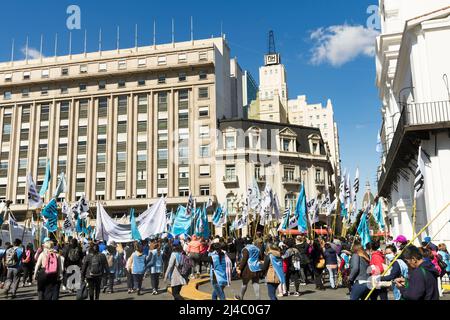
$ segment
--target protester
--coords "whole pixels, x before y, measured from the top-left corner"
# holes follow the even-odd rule
[[[301,256],[299,250],[295,246],[295,240],[291,238],[286,240],[286,244],[288,248],[282,257],[282,258],[287,263],[286,268],[285,281],[287,290],[282,294],[288,297],[290,285],[291,279],[294,283],[295,291],[293,294],[295,296],[300,296],[300,292],[299,288],[301,279]]]
[[[396,286],[394,281],[397,279],[402,277],[406,279],[408,278],[408,267],[404,261],[399,257],[392,266],[388,275],[380,277],[380,282],[390,282],[393,290],[394,300],[401,300],[401,292]],[[393,245],[388,245],[385,250],[386,264],[390,265],[392,261],[393,261],[397,254],[397,248]]]
[[[37,282],[38,300],[58,300],[59,296],[59,282],[62,278],[63,272],[63,265],[60,257],[54,247],[53,241],[48,239],[43,245],[43,249],[39,255],[34,270],[34,277]]]
[[[371,273],[372,276],[379,276],[384,273],[385,265],[384,267],[385,258],[383,254],[380,250],[380,245],[378,241],[373,241],[369,244],[369,248]],[[381,300],[388,300],[388,295],[387,288],[383,287],[384,288],[378,288],[374,290],[370,298],[376,301],[379,296]]]
[[[266,273],[266,283],[267,285],[269,298],[272,300],[278,300],[276,294],[277,287],[286,283],[285,275],[283,271],[281,254],[279,246],[272,244],[269,248],[268,252],[265,258],[263,267],[262,268],[264,273]]]
[[[408,274],[408,279],[401,277],[395,280],[396,285],[400,291],[403,299],[408,300],[439,300],[439,294],[437,278],[440,276],[438,272],[430,261],[425,261],[423,255],[417,247],[413,246],[409,246],[404,249],[402,256],[409,267],[410,271]]]
[[[105,255],[99,252],[99,245],[97,244],[91,243],[89,247],[88,254],[85,256],[81,272],[81,282],[87,281],[89,290],[89,300],[99,300],[100,296],[101,284],[104,274],[109,272],[108,264]]]
[[[232,266],[231,261],[228,257],[223,250],[223,244],[219,243],[213,243],[210,247],[208,258],[203,260],[211,264],[210,271],[210,279],[212,287],[213,287],[212,300],[227,300],[224,292],[225,287],[231,285],[231,270]]]
[[[76,266],[81,267],[82,263],[83,256],[83,252],[76,238],[69,239],[69,244],[65,246],[63,250],[64,264],[64,269],[62,290],[65,291],[67,290],[67,279],[70,274],[67,272],[68,268],[72,266]],[[76,290],[73,288],[69,291],[73,292]]]
[[[156,243],[155,247],[154,248],[150,253],[151,253],[151,259],[149,263],[150,271],[151,275],[152,295],[158,295],[159,291],[159,278],[161,274],[163,271],[163,254],[161,251],[160,243]]]
[[[305,285],[309,284],[308,275],[311,275],[311,281],[313,278],[313,273],[310,267],[311,261],[309,255],[311,247],[307,241],[306,237],[303,235],[298,235],[296,243],[296,247],[300,254],[301,268],[300,273],[301,281],[300,285]]]
[[[261,275],[261,271],[262,271],[260,262],[263,256],[260,250],[256,245],[252,244],[251,239],[247,238],[246,241],[246,246],[242,250],[242,258],[237,269],[238,276],[242,279],[242,285],[240,294],[235,297],[238,300],[243,300],[248,287],[249,282],[251,281],[253,286],[254,291],[256,298],[256,300],[260,300],[260,289],[259,282]]]
[[[131,272],[130,271],[129,273],[131,260],[130,259],[134,252],[134,248],[133,243],[127,243],[124,250],[123,262],[126,275],[127,282],[128,294],[134,293],[133,292],[134,287],[133,282],[133,277]]]
[[[21,247],[22,243],[20,239],[16,239],[13,244],[6,250],[4,259],[7,270],[6,280],[4,286],[4,293],[7,298],[9,297],[9,294],[11,294],[11,299],[15,299],[17,291],[19,284],[21,274],[22,260],[23,248]]]
[[[192,238],[187,247],[187,251],[186,251],[190,258],[191,258],[194,265],[192,272],[192,278],[199,278],[200,274],[201,263],[201,259],[202,244],[198,237],[195,235],[193,235]]]
[[[326,264],[324,256],[322,244],[323,240],[320,241],[317,239],[313,241],[313,243],[311,255],[311,260],[313,265],[315,285],[317,290],[326,290],[323,283],[322,275],[324,270],[326,266]]]
[[[350,300],[363,300],[369,292],[368,286],[367,286],[369,275],[367,272],[370,262],[369,257],[363,248],[361,244],[358,243],[353,246],[353,252],[352,256],[350,260],[350,271],[349,280],[351,287]]]
[[[324,254],[326,268],[329,274],[330,285],[332,289],[338,289],[337,282],[338,260],[338,254],[337,252],[329,242],[325,243]]]
[[[173,249],[165,276],[165,281],[170,280],[171,292],[175,300],[184,300],[180,294],[182,287],[187,284],[187,279],[182,275],[183,265],[186,261],[186,256],[183,251],[181,243],[179,240],[175,240],[172,245]]]
[[[446,266],[445,267],[445,271],[449,278],[450,278],[450,255],[447,249],[446,244],[442,243],[443,244],[439,244],[438,249],[438,254],[440,255],[443,262]]]
[[[105,255],[107,262],[109,270],[109,272],[104,274],[103,283],[103,293],[107,293],[110,294],[114,293],[114,283],[115,277],[117,270],[118,258],[118,254],[116,248],[116,244],[112,241],[102,253]]]
[[[26,248],[22,258],[23,276],[23,285],[24,287],[31,286],[32,284],[33,277],[34,263],[35,265],[34,257],[33,244],[29,243]]]
[[[144,274],[148,263],[148,256],[143,253],[143,246],[140,244],[138,244],[135,251],[130,258],[130,262],[128,265],[128,271],[133,275],[133,281],[134,285],[133,292],[137,292],[137,296],[141,295],[142,283],[144,278]]]

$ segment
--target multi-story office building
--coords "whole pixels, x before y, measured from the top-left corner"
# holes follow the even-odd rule
[[[319,129],[294,125],[255,120],[229,119],[219,121],[220,136],[216,156],[216,172],[217,182],[216,189],[219,203],[224,204],[232,217],[238,210],[239,204],[245,199],[248,187],[256,181],[261,191],[265,189],[266,184],[270,186],[280,201],[280,210],[287,208],[294,209],[299,195],[300,185],[304,184],[308,199],[324,200],[328,193],[334,194],[334,185],[332,181],[333,170]],[[322,216],[324,223],[326,218]]]
[[[296,98],[298,99],[290,99],[288,102],[288,109],[289,123],[299,125],[319,128],[328,149],[335,174],[335,179],[340,178],[340,157],[339,140],[337,124],[334,120],[334,115],[333,106],[331,100],[327,100],[327,104],[324,108],[321,104],[308,104],[305,94]]]
[[[160,196],[167,196],[168,206],[185,203],[190,192],[201,203],[216,195],[215,140],[218,119],[231,118],[237,106],[233,108],[229,48],[223,37],[128,49],[124,49],[67,56],[47,57],[35,60],[0,63],[0,199],[13,201],[12,209],[20,217],[27,209],[26,175],[30,171],[39,188],[43,182],[47,158],[51,164],[52,179],[45,200],[49,200],[57,185],[57,174],[65,171],[68,183],[67,193],[61,196],[70,202],[75,201],[84,193],[89,201],[101,200],[109,212],[128,210],[131,206],[141,210]]]
[[[450,89],[449,85],[450,67],[450,43],[450,9],[448,0],[423,1],[419,0],[380,0],[382,33],[378,38],[376,50],[377,84],[382,105],[382,113],[383,121],[381,131],[383,148],[382,161],[378,174],[378,191],[380,196],[387,198],[389,205],[388,219],[394,236],[401,233],[411,239],[413,232],[413,212],[415,173],[418,163],[418,150],[421,145],[425,155],[426,163],[423,169],[424,179],[423,195],[417,198],[416,223],[415,227],[417,231],[431,221],[450,200],[449,188],[450,174],[448,167],[450,160],[449,146],[450,112]],[[447,209],[421,236],[436,236],[435,241],[450,244],[449,214]]]

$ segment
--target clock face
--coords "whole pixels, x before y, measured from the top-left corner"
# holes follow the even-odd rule
[[[273,54],[269,55],[266,55],[265,58],[265,64],[267,65],[271,65],[278,64],[279,62],[279,55],[277,54]]]

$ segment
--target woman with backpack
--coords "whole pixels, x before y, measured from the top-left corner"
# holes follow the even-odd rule
[[[71,275],[67,273],[67,269],[72,266],[76,266],[81,267],[82,263],[83,255],[82,249],[78,242],[77,238],[72,238],[69,245],[65,247],[63,251],[64,263],[64,273],[63,284],[62,288],[64,292],[67,288],[66,289],[67,283],[67,278]],[[74,289],[72,289],[71,292],[74,292]]]
[[[152,251],[150,252],[151,256],[151,259],[149,264],[151,277],[151,282],[153,290],[152,291],[152,295],[158,295],[159,285],[159,278],[163,270],[163,255],[161,251],[161,246],[159,242],[157,242],[154,247]]]
[[[172,247],[172,253],[170,257],[167,270],[165,276],[165,281],[170,280],[170,285],[172,292],[172,294],[175,300],[184,300],[180,294],[182,287],[187,284],[187,280],[183,277],[182,272],[183,263],[186,259],[186,255],[184,253],[182,249],[181,242],[178,240],[174,240]]]
[[[218,298],[221,300],[226,300],[224,290],[226,286],[230,286],[231,284],[232,261],[230,259],[225,253],[223,248],[223,244],[219,243],[213,243],[210,247],[208,256],[202,258],[202,261],[210,264],[210,279],[212,287],[213,287],[212,300],[217,300]]]
[[[29,243],[26,248],[22,258],[23,276],[23,285],[24,287],[33,285],[32,284],[34,265],[34,255],[33,244]]]
[[[102,253],[105,255],[107,262],[109,270],[109,272],[104,274],[103,283],[103,293],[113,294],[114,290],[114,283],[117,266],[118,260],[118,254],[116,248],[115,242],[111,242],[107,247]]]
[[[352,287],[351,288],[350,300],[361,300],[365,298],[369,291],[367,284],[369,276],[368,269],[370,263],[370,259],[368,255],[360,243],[353,245],[353,252],[352,256],[350,260],[350,269],[349,282]]]
[[[323,248],[321,242],[317,239],[316,238],[313,242],[311,255],[312,265],[313,265],[314,279],[316,285],[316,289],[324,291],[325,290],[326,290],[324,286],[322,276],[323,278],[323,272],[326,266],[326,265]]]
[[[57,294],[58,286],[58,282],[62,276],[62,267],[61,260],[57,253],[54,249],[52,241],[46,241],[43,245],[43,249],[39,256],[35,266],[34,273],[34,277],[37,282],[38,298],[40,300],[58,300],[59,294]]]
[[[291,280],[293,281],[295,286],[295,290],[294,295],[296,296],[300,296],[299,288],[300,286],[301,272],[301,268],[300,253],[295,246],[295,240],[291,238],[286,240],[286,244],[288,248],[284,254],[282,258],[286,261],[286,288],[287,288],[285,292],[283,292],[283,296],[289,296],[289,291]]]
[[[144,277],[145,270],[148,263],[148,256],[143,253],[143,246],[140,244],[138,244],[135,251],[130,258],[130,262],[128,266],[128,272],[132,273],[133,281],[134,285],[133,292],[136,292],[139,297],[141,294],[142,284]]]
[[[270,244],[268,254],[266,255],[262,269],[266,274],[266,283],[267,285],[269,298],[272,300],[278,300],[276,294],[277,287],[287,284],[285,275],[283,271],[283,265],[282,261],[280,247],[274,244]]]
[[[329,274],[329,279],[331,288],[334,289],[338,289],[337,281],[338,261],[337,254],[336,250],[332,247],[330,243],[329,242],[325,244],[324,253],[326,268]]]
[[[106,258],[103,254],[99,252],[99,248],[98,244],[90,243],[89,254],[85,256],[81,272],[81,282],[87,281],[89,290],[89,300],[99,300],[102,280],[105,273],[110,271],[109,270]]]

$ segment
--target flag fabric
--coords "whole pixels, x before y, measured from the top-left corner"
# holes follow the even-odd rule
[[[418,164],[415,174],[414,187],[414,196],[416,199],[423,195],[424,191],[425,175],[424,177],[425,171],[425,164],[424,153],[421,146],[419,147]]]
[[[252,185],[247,189],[247,203],[250,209],[254,211],[255,212],[260,204],[261,198],[261,197],[258,184],[255,177],[253,177]]]
[[[64,219],[63,229],[65,234],[71,234],[73,230],[73,225],[71,220],[69,216],[67,214]]]
[[[226,211],[223,206],[219,205],[215,212],[213,216],[213,225],[220,228],[221,226],[222,228],[226,221]]]
[[[187,213],[187,209],[183,206],[179,206],[177,210],[177,212],[172,229],[172,233],[174,236],[178,236],[184,234],[189,234],[191,231],[192,215],[188,216]]]
[[[194,212],[195,215],[195,211],[194,200],[191,194],[190,193],[188,200],[188,202],[186,208],[186,217],[191,217],[192,213]]]
[[[275,193],[273,193],[273,211],[275,219],[278,220],[280,217],[280,205],[278,195]]]
[[[378,202],[375,207],[373,213],[374,218],[378,225],[381,231],[384,231],[385,226],[383,212],[382,207],[382,203],[381,199],[378,199]]]
[[[376,152],[378,153],[382,153],[383,151],[383,147],[381,137],[381,133],[379,130],[377,138]]]
[[[327,206],[326,216],[330,216],[334,210],[336,210],[338,202],[338,201],[337,197],[332,203]]]
[[[307,230],[307,210],[306,195],[304,186],[302,183],[299,196],[297,202],[295,212],[295,218],[297,219],[298,225],[298,230],[303,233],[308,231]]]
[[[0,205],[0,228],[3,225],[5,216],[6,214],[6,206],[5,202],[1,202]]]
[[[353,187],[354,195],[354,202],[356,202],[356,198],[357,194],[359,191],[360,186],[359,173],[359,169],[358,167],[355,176]]]
[[[12,227],[17,228],[19,227],[17,222],[15,218],[12,215],[10,211],[9,214],[8,222]]]
[[[78,211],[81,217],[81,219],[83,219],[87,218],[89,210],[89,205],[84,194],[80,197],[80,199],[78,203]]]
[[[31,172],[30,174],[29,172],[27,176],[28,192],[28,207],[31,208],[41,208],[43,204],[42,198],[41,197],[37,190],[37,188],[32,178]]]
[[[34,238],[36,231],[36,225],[34,220],[34,216],[32,213],[31,222],[31,233]]]
[[[341,208],[342,209],[346,208],[345,207],[345,186],[346,168],[341,178],[339,189],[339,200]],[[344,217],[346,216],[346,210],[344,213],[344,210],[341,210],[341,216]]]
[[[74,220],[78,219],[79,214],[80,214],[79,204],[77,201],[71,208],[72,217]]]
[[[67,185],[65,175],[63,171],[58,177],[58,182],[57,187],[54,193],[53,197],[58,198],[61,193],[65,193]]]
[[[69,204],[65,201],[62,203],[61,210],[63,215],[65,216],[69,216],[71,212]]]
[[[206,209],[213,207],[213,202],[211,198],[209,198],[207,204],[206,205]]]
[[[347,173],[345,185],[345,206],[347,210],[347,212],[351,210],[350,209],[352,199],[351,192],[350,175],[351,174]]]
[[[57,219],[58,211],[56,199],[53,198],[44,208],[41,213],[41,214],[46,221],[44,225],[45,228],[50,232],[56,232],[58,228],[57,223]]]
[[[43,183],[41,188],[39,194],[41,198],[45,197],[45,194],[47,191],[48,190],[51,177],[50,166],[50,161],[47,161],[47,163],[45,175]]]
[[[291,216],[291,211],[288,207],[284,212],[283,214],[283,218],[280,230],[288,230],[290,218]]]
[[[135,216],[135,212],[134,208],[132,208],[130,214],[131,233],[132,239],[136,241],[140,241],[142,240],[141,235],[137,227]]]
[[[360,223],[358,227],[357,232],[360,236],[363,249],[365,249],[367,244],[371,242],[371,238],[370,233],[368,218],[368,213],[370,209],[370,205],[369,204],[362,216],[361,219]]]

